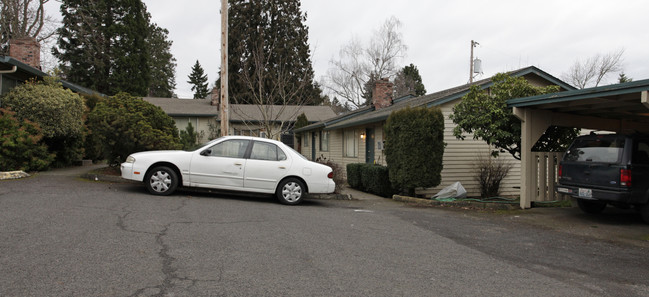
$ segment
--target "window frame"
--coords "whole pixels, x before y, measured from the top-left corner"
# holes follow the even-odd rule
[[[343,157],[352,158],[357,158],[358,156],[359,143],[356,130],[343,130]],[[351,138],[349,139],[353,139],[352,148],[353,152],[350,156],[348,149],[349,142],[348,138],[351,133]]]
[[[329,152],[329,145],[330,135],[330,131],[326,131],[322,130],[324,131],[320,131],[320,137],[319,141],[320,151],[325,152]],[[327,135],[324,137],[322,136]]]

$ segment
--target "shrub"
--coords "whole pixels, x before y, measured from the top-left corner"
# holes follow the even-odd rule
[[[347,164],[346,168],[347,170],[347,182],[350,187],[356,189],[361,189],[361,167],[364,163],[354,163],[350,164]]]
[[[88,115],[89,141],[92,145],[89,154],[95,160],[107,160],[110,165],[118,165],[125,160],[129,154],[140,151],[151,150],[180,149],[178,131],[172,118],[167,115],[162,109],[143,100],[125,93],[120,93],[112,97],[100,101]]]
[[[500,193],[500,183],[506,176],[512,167],[512,165],[506,162],[501,158],[494,158],[490,156],[481,156],[476,159],[476,174],[475,178],[479,183],[480,187],[481,197],[485,198],[498,196]]]
[[[47,169],[54,158],[53,154],[48,153],[47,146],[40,141],[42,137],[41,130],[38,125],[28,120],[20,121],[15,117],[15,113],[5,109],[0,109],[0,171],[12,171],[16,170],[31,171],[38,171]]]
[[[200,139],[202,139],[204,132],[198,133],[194,128],[190,121],[187,127],[179,132],[180,140],[181,145],[183,150],[190,150],[197,149],[199,146]]]
[[[389,171],[389,180],[394,188],[403,191],[412,196],[416,187],[435,187],[441,182],[442,159],[445,146],[443,141],[444,131],[444,118],[439,108],[415,107],[417,108],[407,108],[392,112],[388,118],[384,129],[386,137],[385,153]]]
[[[367,192],[378,195],[384,197],[391,197],[395,192],[392,188],[389,179],[389,171],[388,167],[374,164],[365,164],[361,168],[361,178],[363,186]]]
[[[348,184],[353,188],[366,192],[378,195],[384,197],[391,197],[395,192],[389,181],[389,171],[387,167],[375,164],[357,163],[347,165]]]
[[[338,164],[328,159],[322,155],[316,159],[316,162],[326,165],[332,168],[333,174],[333,179],[336,185],[335,188],[335,193],[341,193],[343,186],[345,182],[345,178],[343,172],[342,167]]]
[[[81,97],[69,90],[64,89],[55,77],[46,77],[44,82],[29,82],[18,86],[11,90],[3,99],[3,104],[10,108],[16,113],[16,117],[20,120],[27,119],[40,125],[43,136],[43,141],[48,147],[49,151],[56,154],[54,165],[58,167],[72,164],[82,158],[83,154],[84,129],[83,118],[85,107]]]

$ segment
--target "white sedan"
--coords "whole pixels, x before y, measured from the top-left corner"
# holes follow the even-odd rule
[[[307,193],[333,193],[335,186],[332,169],[328,166],[308,160],[303,156],[281,142],[263,138],[240,136],[226,136],[214,140],[195,151],[150,151],[131,154],[121,166],[121,176],[125,179],[143,182],[150,193],[156,195],[170,195],[179,186],[208,188],[246,192],[275,194],[282,204],[299,204]]]

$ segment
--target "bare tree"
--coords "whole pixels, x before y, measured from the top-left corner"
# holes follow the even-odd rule
[[[354,38],[340,49],[338,58],[330,61],[332,67],[328,70],[325,85],[335,96],[343,98],[354,108],[358,108],[367,104],[366,99],[363,95],[367,82],[374,78],[394,77],[398,69],[397,63],[404,57],[408,47],[403,44],[402,37],[400,32],[401,22],[394,16],[385,21],[381,27],[375,31],[367,47],[363,47],[360,41]]]
[[[281,135],[291,129],[294,121],[302,112],[301,107],[305,105],[310,98],[303,97],[301,91],[311,84],[306,73],[299,83],[295,83],[290,69],[281,62],[275,64],[271,62],[271,55],[266,54],[270,51],[260,44],[246,63],[254,63],[253,72],[243,71],[242,80],[253,102],[247,106],[255,110],[255,114],[247,114],[242,110],[231,108],[231,110],[242,118],[246,127],[250,130],[260,130],[266,132],[266,138],[275,139],[280,139]],[[232,94],[231,98],[234,104],[249,103],[241,101],[237,94]],[[274,68],[273,73],[267,72],[268,68]],[[245,69],[249,69],[246,64]]]
[[[0,55],[8,55],[8,44],[10,39],[30,37],[36,39],[41,45],[42,58],[47,59],[52,56],[49,53],[51,37],[56,34],[57,23],[54,19],[47,15],[44,8],[46,3],[51,0],[0,0],[1,7],[0,24]],[[47,60],[43,62],[50,63]]]
[[[618,72],[622,70],[622,66],[621,66],[624,49],[620,49],[603,55],[599,54],[584,60],[577,60],[566,73],[562,74],[562,79],[581,89],[591,86],[597,87],[608,74]]]

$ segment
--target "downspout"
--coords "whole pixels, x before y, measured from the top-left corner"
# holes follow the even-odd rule
[[[14,65],[11,70],[1,70],[0,73],[0,95],[1,93],[2,87],[2,83],[3,79],[2,78],[2,74],[6,74],[15,73],[17,70],[17,66]],[[0,103],[0,108],[2,105],[0,101]]]
[[[6,74],[15,73],[17,70],[17,66],[13,66],[11,70],[0,70],[0,74]]]

